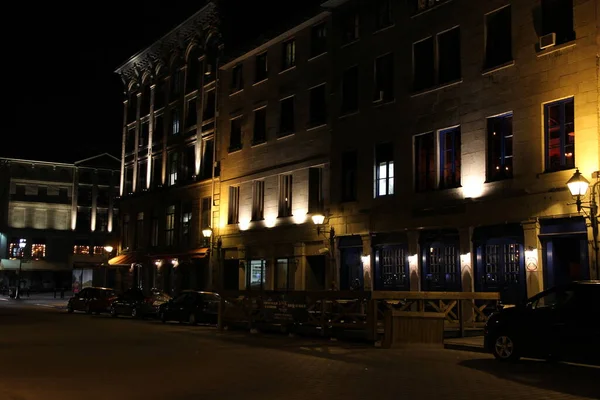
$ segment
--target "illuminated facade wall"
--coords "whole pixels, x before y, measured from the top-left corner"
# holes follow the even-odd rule
[[[391,1],[388,9],[358,8],[350,1],[332,11],[337,42],[333,44],[334,81],[342,86],[345,71],[358,65],[358,110],[347,115],[335,109],[332,142],[332,201],[336,232],[342,236],[362,235],[363,253],[370,254],[376,272],[363,287],[394,290],[504,290],[513,280],[530,295],[559,281],[558,265],[548,265],[553,247],[578,247],[589,256],[566,261],[591,277],[598,277],[584,234],[586,230],[573,205],[565,184],[577,167],[591,182],[593,171],[599,170],[598,73],[598,26],[590,16],[598,15],[598,2],[589,0],[550,14],[544,1],[437,2],[435,7],[416,1],[414,9],[405,8],[405,2]],[[394,74],[387,99],[375,89],[387,84],[377,79],[377,58],[392,53]],[[355,196],[345,196],[342,183],[352,167],[344,167],[344,158],[354,155],[355,174]],[[556,44],[540,50],[540,37],[556,32]],[[571,244],[552,242],[551,232],[573,239]],[[335,87],[334,102],[343,103],[344,89]],[[555,20],[534,19],[532,15],[562,15]],[[500,265],[496,260],[512,258],[517,261]],[[563,274],[578,275],[574,267]],[[389,193],[392,172],[393,194]],[[554,225],[562,217],[562,227]]]

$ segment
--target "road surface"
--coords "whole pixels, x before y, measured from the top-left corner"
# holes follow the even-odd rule
[[[62,310],[0,300],[0,400],[122,400],[255,399],[266,400],[325,399],[329,400],[378,399],[486,399],[564,399],[597,398],[599,369],[567,364],[554,364],[529,360],[509,366],[498,363],[488,355],[450,350],[383,350],[364,345],[322,340],[235,332],[216,333],[212,328],[127,319],[66,313]]]

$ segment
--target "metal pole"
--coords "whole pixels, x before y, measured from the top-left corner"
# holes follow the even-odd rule
[[[19,265],[16,290],[15,299],[20,299],[20,286],[22,267],[22,257],[20,257],[19,260]]]

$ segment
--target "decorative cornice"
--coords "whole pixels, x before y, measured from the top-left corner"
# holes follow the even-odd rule
[[[145,72],[149,72],[153,79],[161,68],[168,67],[173,56],[183,59],[188,46],[193,41],[204,47],[203,42],[208,37],[208,33],[217,30],[218,24],[218,19],[217,6],[211,1],[195,14],[147,48],[137,53],[114,71],[120,76],[127,91],[132,80],[136,86],[141,84],[141,80]]]

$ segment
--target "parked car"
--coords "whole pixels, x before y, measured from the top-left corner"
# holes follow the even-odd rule
[[[75,311],[84,311],[89,314],[94,313],[98,314],[109,311],[111,304],[117,297],[115,292],[113,289],[101,287],[88,287],[73,295],[69,300],[67,306],[67,312],[72,313]]]
[[[186,290],[176,297],[160,306],[159,317],[162,322],[173,321],[186,322],[192,325],[199,323],[207,323],[216,324],[218,317],[218,311],[220,300],[220,296],[212,292],[204,292],[200,291]]]
[[[116,300],[112,302],[110,310],[111,316],[116,317],[120,315],[127,315],[136,318],[141,318],[158,315],[160,305],[172,299],[169,295],[157,289],[152,289],[149,295],[144,294],[142,290],[138,288],[132,288],[118,296]]]
[[[500,361],[515,361],[522,357],[529,357],[582,362],[600,362],[600,281],[579,281],[549,289],[532,297],[524,304],[520,304],[515,307],[507,308],[491,315],[485,327],[484,347]]]

